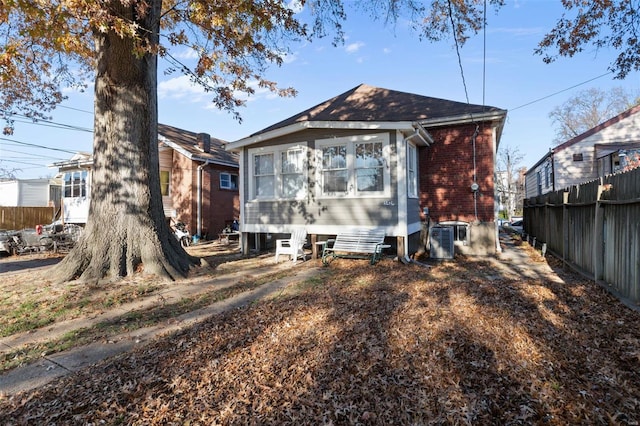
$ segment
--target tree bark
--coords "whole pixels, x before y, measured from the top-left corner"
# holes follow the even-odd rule
[[[191,266],[199,264],[199,259],[187,254],[172,234],[164,216],[160,186],[157,126],[157,56],[152,52],[141,55],[134,53],[134,40],[120,36],[113,31],[103,32],[94,29],[96,49],[95,105],[93,156],[94,160],[91,181],[91,196],[88,220],[83,234],[79,242],[54,271],[57,279],[64,282],[73,279],[91,283],[109,282],[134,273],[152,274],[163,278],[174,279],[186,276]],[[125,6],[118,0],[114,0],[106,3],[113,13],[139,25],[143,45],[157,46],[162,0],[152,0],[144,16],[137,16],[135,5]]]

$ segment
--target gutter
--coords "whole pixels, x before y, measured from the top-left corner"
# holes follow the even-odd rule
[[[413,122],[412,125],[414,129],[414,133],[404,138],[404,141],[407,142],[415,138],[422,142],[425,146],[429,146],[434,143],[434,141],[430,134],[426,130],[419,122]]]
[[[203,168],[212,163],[208,161],[204,161],[202,164],[197,167],[197,226],[196,235],[201,239],[202,227],[202,178]]]

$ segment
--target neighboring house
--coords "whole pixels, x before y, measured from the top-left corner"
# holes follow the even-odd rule
[[[239,216],[238,167],[237,155],[224,150],[224,142],[205,133],[195,133],[159,123],[158,127],[160,179],[165,216],[169,219],[187,224],[191,233],[204,238],[215,236]],[[86,223],[91,192],[91,168],[93,163],[91,155],[86,153],[79,153],[70,160],[52,164],[64,173],[63,200],[63,218],[66,223]]]
[[[60,203],[61,182],[57,179],[42,178],[44,179],[19,179],[0,181],[0,206],[13,207],[46,207],[53,206],[57,209]]]
[[[527,171],[525,184],[526,190],[526,199],[586,182],[608,174],[631,169],[640,165],[640,106],[636,106],[573,138],[553,148]]]
[[[497,147],[507,111],[495,108],[452,101],[361,85],[246,138],[228,144],[227,148],[240,154],[240,183],[242,248],[248,252],[250,240],[259,246],[269,234],[289,233],[297,227],[305,226],[313,242],[357,226],[383,228],[399,256],[403,257],[420,251],[427,241],[420,233],[427,226],[445,224],[453,226],[462,252],[482,254],[495,253],[497,248],[496,207],[494,192],[494,166]]]

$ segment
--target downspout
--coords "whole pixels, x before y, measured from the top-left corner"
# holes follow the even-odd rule
[[[201,239],[202,225],[202,175],[204,167],[205,167],[211,163],[209,161],[206,161],[197,167],[197,172],[197,229],[196,234],[198,239]]]

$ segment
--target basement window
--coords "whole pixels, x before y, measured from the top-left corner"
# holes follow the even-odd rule
[[[449,226],[453,228],[454,241],[466,246],[469,242],[469,224],[465,222],[455,221],[445,221],[440,223],[437,225],[445,226]]]

